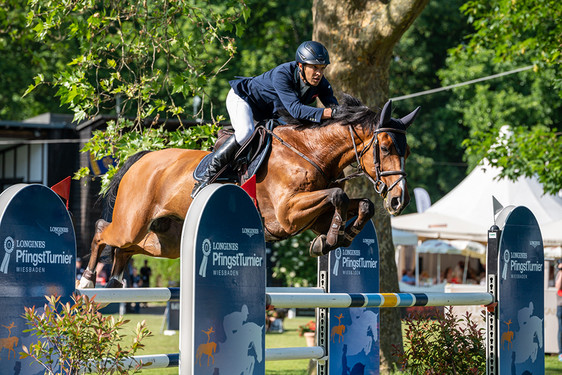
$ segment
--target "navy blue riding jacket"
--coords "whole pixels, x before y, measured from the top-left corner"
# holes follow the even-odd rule
[[[318,86],[309,86],[303,94],[300,88],[300,79],[297,62],[284,63],[271,70],[253,78],[240,78],[229,82],[235,93],[248,103],[251,107],[255,121],[273,118],[279,110],[285,108],[293,118],[319,123],[323,112],[322,108],[308,106],[318,98],[325,107],[338,104],[330,84],[324,76]]]

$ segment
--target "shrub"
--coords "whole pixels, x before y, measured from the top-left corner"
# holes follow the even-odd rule
[[[71,298],[73,303],[62,303],[59,296],[45,296],[48,302],[44,307],[44,312],[40,313],[34,306],[30,308],[26,307],[24,316],[30,328],[24,332],[30,332],[43,339],[29,347],[23,346],[23,351],[20,358],[30,357],[45,368],[45,374],[76,374],[86,372],[92,372],[100,374],[123,374],[136,373],[143,365],[139,363],[134,363],[129,366],[124,362],[144,346],[140,341],[151,335],[144,321],[137,324],[135,336],[129,349],[122,347],[122,342],[125,335],[119,333],[119,329],[129,321],[120,316],[117,320],[112,316],[103,316],[98,312],[99,306],[94,300],[84,296],[74,294]]]
[[[394,354],[399,357],[399,362],[406,373],[430,375],[437,374],[484,374],[486,353],[484,339],[484,330],[471,320],[471,315],[468,311],[462,318],[456,317],[452,311],[452,307],[446,307],[443,312],[438,312],[435,320],[430,319],[422,313],[416,313],[407,317],[405,321],[404,344],[404,349],[394,346]]]
[[[303,336],[305,332],[315,332],[316,330],[316,322],[312,320],[307,323],[298,327],[298,332],[299,336]]]

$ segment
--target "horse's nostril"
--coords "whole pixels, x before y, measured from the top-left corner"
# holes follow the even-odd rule
[[[401,202],[400,198],[396,197],[393,197],[391,200],[391,208],[394,210],[398,210],[401,206]]]

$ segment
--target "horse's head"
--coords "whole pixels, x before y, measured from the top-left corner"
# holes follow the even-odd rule
[[[374,130],[371,142],[372,152],[366,152],[362,161],[364,170],[366,171],[374,185],[377,192],[383,197],[386,210],[393,215],[399,215],[409,203],[410,199],[406,184],[405,161],[410,152],[406,140],[406,132],[418,113],[419,107],[405,117],[398,119],[391,117],[391,110],[392,102],[388,101],[384,106],[379,118],[379,122]]]

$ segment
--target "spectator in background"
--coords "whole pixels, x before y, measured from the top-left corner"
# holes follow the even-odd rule
[[[141,285],[140,286],[144,288],[148,288],[150,285],[150,278],[152,274],[151,269],[148,265],[148,261],[144,259],[144,265],[140,270]]]
[[[130,276],[130,283],[131,287],[135,288],[139,287],[141,283],[141,279],[140,275],[139,275],[136,267],[132,267],[132,270]],[[137,315],[140,311],[140,303],[136,302],[133,306],[133,313],[137,313]]]
[[[415,285],[415,278],[412,269],[407,269],[403,271],[403,275],[401,281],[407,284],[411,285]]]
[[[457,276],[456,276],[454,271],[451,267],[447,267],[444,272],[444,276],[443,280],[447,282],[448,283],[454,284],[458,284],[461,282],[460,281]]]
[[[84,269],[82,265],[82,261],[80,257],[77,257],[76,260],[76,276],[75,274],[76,280],[80,280],[84,271]]]

